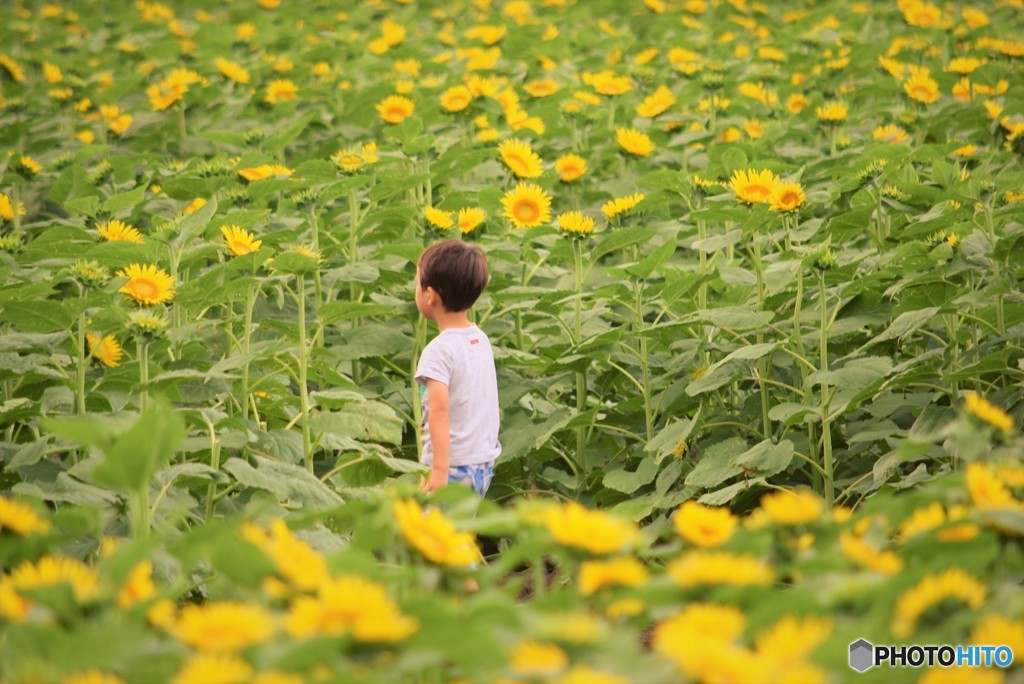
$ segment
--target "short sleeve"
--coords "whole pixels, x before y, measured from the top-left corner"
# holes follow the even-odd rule
[[[420,358],[416,370],[415,381],[424,386],[429,378],[450,385],[454,367],[453,357],[449,349],[435,341],[427,345]]]

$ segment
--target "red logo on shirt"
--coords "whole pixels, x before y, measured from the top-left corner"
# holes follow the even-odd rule
[[[473,345],[480,343],[478,338],[474,338],[470,340],[470,344]]]

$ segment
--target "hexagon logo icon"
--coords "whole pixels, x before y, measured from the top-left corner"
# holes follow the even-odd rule
[[[858,672],[862,673],[873,666],[873,645],[862,638],[856,641],[851,643],[849,647],[849,666]]]

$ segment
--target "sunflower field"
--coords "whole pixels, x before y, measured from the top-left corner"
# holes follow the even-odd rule
[[[610,683],[1024,682],[1024,290],[1024,2],[656,0],[453,0],[448,2],[236,0],[114,3],[11,0],[0,7],[0,681],[11,684],[399,682]],[[413,304],[416,261],[426,246],[444,237],[473,241],[487,254],[491,280],[470,314],[496,348],[503,450],[485,499],[458,485],[422,494],[416,360],[435,330]],[[1004,645],[1016,655],[1011,665],[850,668],[850,644],[862,638],[874,644]]]

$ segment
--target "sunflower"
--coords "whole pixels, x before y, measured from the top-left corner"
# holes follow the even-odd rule
[[[798,113],[810,105],[810,100],[802,93],[793,93],[787,100],[786,107],[789,112],[794,114]]]
[[[27,179],[33,178],[43,170],[43,166],[32,158],[26,155],[22,155],[15,164],[16,171]]]
[[[605,586],[620,586],[637,587],[645,585],[649,578],[649,573],[643,564],[635,558],[630,556],[626,556],[604,561],[585,561],[580,565],[578,586],[580,594],[584,596],[590,596]]]
[[[218,57],[215,61],[216,66],[222,75],[232,81],[243,84],[248,84],[250,81],[250,75],[248,71],[239,65],[224,58]]]
[[[174,293],[174,285],[173,278],[163,270],[152,264],[146,265],[134,263],[116,273],[120,276],[128,280],[118,291],[125,294],[138,303],[146,305],[158,304],[172,300]]]
[[[13,60],[6,54],[0,54],[0,69],[7,73],[14,82],[24,82],[24,72],[20,65]]]
[[[262,240],[256,240],[253,234],[236,225],[230,225],[226,226],[222,226],[220,230],[224,238],[226,245],[230,252],[236,256],[241,256],[258,250],[262,244]]]
[[[903,142],[909,139],[909,136],[905,130],[893,124],[886,124],[888,125],[877,127],[873,132],[873,137],[877,140],[891,144],[895,144]]]
[[[450,519],[444,516],[439,508],[431,508],[425,512],[414,500],[404,500],[393,503],[392,511],[401,532],[406,541],[428,559],[436,564],[457,567],[469,567],[480,560],[480,554],[475,542],[475,537],[473,533],[458,530]]]
[[[554,80],[548,79],[543,80],[535,80],[524,84],[523,89],[533,97],[538,98],[546,97],[558,92],[559,88],[558,84]]]
[[[231,601],[213,601],[201,605],[191,604],[182,609],[169,631],[178,640],[203,652],[212,653],[228,653],[266,641],[274,632],[273,619],[264,607]]]
[[[134,227],[117,220],[111,220],[97,224],[97,230],[100,236],[109,241],[122,241],[140,244],[144,241],[140,232]]]
[[[463,235],[471,233],[485,220],[485,213],[482,208],[474,207],[468,207],[459,210],[457,220],[460,231]]]
[[[465,110],[473,100],[473,94],[467,86],[459,85],[447,89],[440,97],[440,103],[445,110],[453,113]]]
[[[676,103],[676,99],[670,90],[666,86],[662,85],[652,94],[646,97],[642,103],[636,107],[637,114],[644,117],[653,118],[663,113]]]
[[[396,124],[400,123],[413,114],[415,107],[413,101],[408,98],[398,95],[392,95],[385,98],[375,106],[382,119],[387,123]]]
[[[930,78],[928,70],[922,69],[915,72],[904,82],[903,87],[905,93],[913,100],[926,104],[931,104],[935,102],[939,99],[939,91],[937,82]]]
[[[737,518],[726,508],[712,507],[706,506],[695,501],[687,501],[675,512],[674,521],[677,532],[690,543],[703,548],[715,547],[724,543],[730,539],[734,533],[738,522]]]
[[[454,218],[452,212],[440,210],[432,206],[428,205],[423,208],[424,216],[429,224],[434,227],[444,230],[451,228],[454,224]]]
[[[635,129],[629,128],[618,128],[616,131],[616,140],[621,149],[630,154],[637,156],[646,156],[656,149],[649,136]]]
[[[635,193],[634,194],[614,199],[607,202],[602,206],[602,211],[607,218],[611,219],[630,211],[645,198],[645,194]]]
[[[382,585],[354,574],[348,574],[325,580],[317,587],[317,596],[302,596],[294,600],[284,621],[285,630],[292,636],[300,639],[315,635],[338,636],[350,634],[360,642],[399,642],[419,630],[419,620],[403,614]],[[430,548],[436,540],[428,537],[421,541]],[[440,516],[440,510],[432,509],[429,517]],[[415,515],[424,518],[423,512],[416,507]]]
[[[286,177],[291,176],[294,170],[278,164],[264,164],[259,166],[246,168],[239,171],[238,175],[250,182],[278,176],[282,176]]]
[[[557,159],[555,163],[555,170],[559,175],[561,181],[565,183],[569,183],[574,181],[581,177],[587,170],[587,164],[585,159],[573,153],[569,153]]]
[[[574,501],[570,501],[563,505],[552,506],[545,513],[543,522],[554,541],[563,546],[583,549],[595,554],[607,554],[631,545],[637,540],[638,532],[635,523],[615,516],[600,510],[591,510]]]
[[[969,412],[981,420],[997,428],[1006,434],[1009,434],[1013,427],[1013,420],[1007,413],[987,400],[983,397],[974,392],[967,392],[964,396],[966,406]]]
[[[527,228],[539,226],[550,221],[550,209],[551,197],[541,188],[534,184],[519,183],[513,190],[506,193],[502,200],[502,204],[505,210],[503,215],[511,221],[516,228]]]
[[[358,171],[363,167],[364,163],[363,157],[356,148],[351,147],[339,151],[331,156],[331,160],[345,173],[354,173]]]
[[[532,149],[528,143],[512,139],[506,139],[499,145],[498,150],[504,163],[513,173],[517,178],[535,178],[543,174],[542,160]]]
[[[14,212],[12,202],[10,198],[7,194],[0,192],[0,219],[11,221],[14,219]],[[24,216],[26,212],[24,203],[19,201],[18,212],[19,216]]]
[[[786,181],[781,181],[775,188],[771,194],[768,201],[772,210],[778,212],[792,212],[797,210],[804,202],[805,198],[803,189],[799,183]]]
[[[0,496],[0,529],[12,531],[19,535],[24,536],[36,533],[47,533],[51,527],[50,521],[40,516],[30,507],[18,501]]]
[[[244,658],[228,654],[199,654],[186,661],[171,681],[171,684],[204,684],[214,682],[221,684],[240,684],[253,681],[253,668]]]
[[[569,657],[559,646],[530,640],[525,640],[519,642],[508,656],[508,668],[520,676],[538,677],[555,676],[569,665]]]
[[[829,102],[815,108],[815,114],[821,123],[830,124],[836,124],[845,121],[848,113],[848,108],[846,104],[838,102]]]
[[[769,202],[772,194],[780,183],[780,179],[773,173],[765,168],[759,172],[752,170],[736,170],[730,180],[730,187],[742,202],[749,204]]]
[[[111,368],[118,366],[123,354],[123,350],[113,335],[108,335],[103,337],[94,333],[86,333],[86,339],[89,355],[104,365]]]
[[[576,237],[582,237],[593,233],[594,229],[594,218],[585,216],[580,211],[571,211],[558,215],[557,220],[559,227],[565,235]]]
[[[267,87],[266,95],[264,101],[270,104],[275,104],[279,101],[287,101],[295,99],[299,90],[298,86],[293,81],[286,79],[277,79],[272,81]]]
[[[897,638],[906,638],[913,633],[918,623],[919,618],[931,609],[951,599],[956,599],[967,604],[974,611],[978,610],[984,603],[987,592],[986,585],[960,568],[954,567],[937,574],[928,574],[918,584],[901,594],[896,602],[891,623],[891,631]]]

